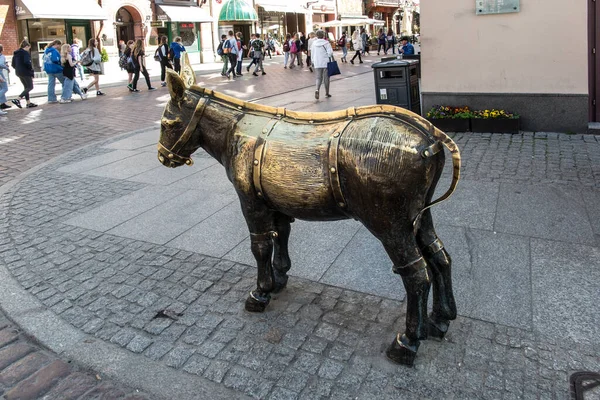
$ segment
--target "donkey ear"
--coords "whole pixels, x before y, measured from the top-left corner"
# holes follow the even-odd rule
[[[167,68],[167,75],[166,79],[171,97],[173,101],[179,102],[183,99],[185,92],[185,84],[182,78],[176,73]]]

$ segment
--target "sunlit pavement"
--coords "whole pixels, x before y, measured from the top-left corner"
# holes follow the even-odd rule
[[[0,306],[30,334],[66,359],[92,368],[100,374],[143,390],[149,397],[306,399],[311,398],[557,398],[568,398],[568,376],[574,371],[599,369],[598,326],[599,254],[600,144],[597,136],[526,133],[515,135],[460,133],[453,135],[463,154],[463,179],[454,198],[433,210],[438,231],[454,260],[454,282],[460,317],[451,325],[447,340],[423,342],[414,370],[388,363],[382,351],[404,324],[402,285],[377,241],[356,222],[316,223],[294,222],[290,247],[293,265],[289,287],[273,301],[264,315],[245,314],[242,301],[254,285],[255,270],[238,204],[220,165],[200,151],[193,167],[170,170],[157,164],[155,146],[160,115],[169,95],[166,89],[130,95],[123,86],[106,89],[107,96],[67,105],[44,105],[34,110],[12,110],[2,123],[0,163],[6,184],[0,189]],[[279,61],[267,62],[264,76],[227,80],[217,71],[198,75],[199,84],[244,99],[304,111],[327,111],[375,103],[371,61],[361,65],[341,64],[342,75],[332,80],[332,99],[314,100],[313,76],[306,70],[284,70]],[[439,189],[446,189],[449,177],[445,173]],[[15,178],[21,172],[41,164],[39,168]]]

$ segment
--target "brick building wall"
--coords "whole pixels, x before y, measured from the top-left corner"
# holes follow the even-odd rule
[[[14,8],[14,0],[0,0],[0,44],[2,44],[4,48],[4,54],[7,56],[11,56],[13,52],[19,48],[19,42],[16,18]]]

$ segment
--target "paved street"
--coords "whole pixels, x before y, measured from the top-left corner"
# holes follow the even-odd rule
[[[242,307],[256,280],[247,231],[234,194],[221,166],[203,152],[197,152],[195,166],[169,170],[158,164],[155,151],[160,114],[169,94],[165,89],[131,95],[122,85],[106,89],[107,96],[67,105],[43,105],[33,110],[12,110],[1,120],[0,199],[0,305],[11,322],[0,315],[0,396],[26,398],[27,379],[42,383],[36,397],[75,398],[99,391],[109,398],[135,398],[386,399],[502,399],[569,399],[569,377],[574,371],[600,371],[600,310],[600,136],[539,133],[509,134],[453,133],[463,155],[463,179],[455,196],[433,210],[438,231],[454,261],[454,285],[460,314],[443,342],[423,341],[414,369],[401,367],[386,361],[383,351],[404,324],[404,290],[380,244],[357,222],[293,223],[290,247],[293,266],[287,290],[276,296],[263,315],[249,314]],[[266,64],[267,76],[227,81],[216,70],[201,71],[199,84],[247,100],[304,111],[326,111],[375,103],[371,61],[361,65],[342,64],[342,75],[332,81],[332,98],[315,102],[310,72],[284,70],[275,60]],[[449,183],[449,167],[438,187],[443,192]],[[77,386],[80,381],[82,393],[69,397],[63,394]],[[34,339],[15,333],[20,328]],[[586,398],[600,395],[598,389]]]

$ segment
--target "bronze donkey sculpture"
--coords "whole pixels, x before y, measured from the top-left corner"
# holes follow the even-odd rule
[[[263,312],[270,301],[270,294],[285,289],[291,264],[288,252],[290,224],[296,218],[321,221],[355,218],[382,242],[394,265],[393,272],[401,275],[407,296],[406,332],[398,335],[386,352],[389,359],[412,366],[421,340],[431,336],[442,339],[456,314],[451,278],[451,259],[435,232],[429,207],[449,197],[455,189],[459,178],[460,154],[456,145],[447,135],[419,116],[403,109],[387,105],[354,108],[328,113],[305,113],[249,103],[197,86],[188,88],[176,73],[168,73],[168,82],[171,98],[162,116],[158,158],[167,168],[194,164],[190,156],[200,147],[222,164],[239,197],[250,234],[252,251],[258,266],[257,288],[251,292],[245,303],[246,311]],[[449,190],[435,202],[431,200],[445,163],[444,144],[452,154],[453,178]],[[433,312],[427,316],[427,302],[431,284],[433,284]]]

